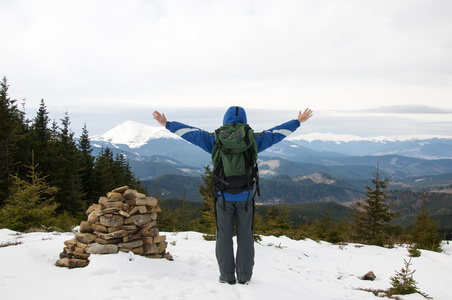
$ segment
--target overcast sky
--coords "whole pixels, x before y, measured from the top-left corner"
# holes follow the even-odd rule
[[[59,120],[68,112],[72,122],[72,128],[77,134],[86,121],[90,134],[100,134],[126,120],[133,120],[150,125],[157,125],[152,119],[152,110],[157,109],[166,113],[167,117],[212,130],[221,119],[225,109],[232,105],[242,105],[249,113],[249,122],[262,130],[296,117],[297,111],[310,106],[316,114],[299,133],[323,133],[352,134],[361,136],[406,135],[452,136],[452,1],[422,0],[357,0],[353,1],[261,0],[169,0],[41,1],[0,0],[0,76],[6,76],[10,85],[10,96],[15,99],[26,99],[26,111],[31,119],[42,97],[52,118]]]

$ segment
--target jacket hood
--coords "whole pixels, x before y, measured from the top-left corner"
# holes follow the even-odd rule
[[[245,110],[241,107],[237,106],[231,106],[226,112],[224,116],[223,123],[223,124],[238,123],[242,123],[247,124],[247,118]]]

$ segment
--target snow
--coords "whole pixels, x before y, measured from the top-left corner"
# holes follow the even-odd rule
[[[149,140],[162,138],[173,139],[179,139],[181,138],[172,133],[163,127],[162,126],[158,127],[150,126],[140,123],[133,121],[126,121],[103,134],[90,137],[90,141],[101,141],[108,142],[114,144],[123,144],[127,145],[131,148],[138,148],[146,144]]]
[[[249,285],[227,285],[218,282],[218,269],[214,253],[215,241],[205,241],[200,233],[192,232],[165,233],[168,241],[168,251],[174,256],[174,262],[163,259],[151,259],[129,253],[90,256],[90,263],[86,268],[74,269],[60,268],[55,265],[65,241],[73,237],[75,233],[19,233],[6,229],[0,229],[0,244],[18,241],[22,244],[0,247],[0,299],[190,299],[365,299],[377,299],[372,293],[359,290],[357,288],[386,289],[390,287],[389,278],[404,266],[404,259],[408,259],[408,250],[402,246],[391,249],[353,244],[337,245],[309,240],[296,241],[285,237],[264,236],[262,242],[255,244],[256,253],[254,275]],[[452,299],[452,291],[449,286],[452,281],[452,245],[443,244],[443,253],[423,251],[421,257],[412,259],[415,279],[421,291],[436,299]],[[372,270],[378,278],[374,281],[361,281],[360,277]],[[400,297],[407,300],[424,299],[419,293]]]

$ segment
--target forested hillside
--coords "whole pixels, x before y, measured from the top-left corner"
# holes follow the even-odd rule
[[[77,142],[70,127],[70,119],[67,112],[64,118],[58,121],[50,119],[43,99],[36,115],[32,119],[28,119],[25,113],[19,109],[17,101],[9,97],[7,79],[3,78],[0,91],[0,208],[2,212],[0,223],[9,224],[11,216],[7,216],[5,212],[21,214],[21,201],[29,201],[25,199],[19,199],[16,194],[18,189],[15,185],[19,178],[23,182],[30,182],[29,188],[34,188],[35,181],[30,181],[30,167],[35,171],[37,178],[43,179],[49,186],[57,188],[58,192],[52,198],[44,191],[40,191],[38,202],[47,199],[58,204],[55,212],[59,214],[64,213],[68,216],[76,219],[83,215],[88,205],[97,202],[98,198],[117,186],[128,185],[136,189],[141,189],[140,183],[132,172],[128,162],[123,154],[115,154],[108,148],[102,149],[97,156],[93,156],[86,124]]]

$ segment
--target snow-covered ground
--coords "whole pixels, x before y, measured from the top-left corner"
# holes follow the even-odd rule
[[[22,244],[0,247],[0,300],[17,299],[179,299],[323,299],[376,299],[372,293],[358,290],[358,288],[385,289],[390,287],[390,278],[404,266],[404,259],[409,259],[407,250],[403,247],[388,249],[379,247],[350,244],[343,246],[309,240],[295,241],[285,237],[263,237],[261,244],[255,244],[256,260],[252,281],[248,286],[222,284],[218,282],[218,270],[214,252],[215,242],[205,241],[200,233],[193,232],[166,233],[169,251],[174,257],[174,262],[163,259],[150,259],[128,253],[120,253],[112,255],[91,255],[89,267],[77,269],[60,268],[55,265],[65,241],[73,237],[75,233],[33,233],[23,234],[2,228],[0,232],[0,245],[18,241]],[[452,245],[443,244],[444,253],[422,251],[421,257],[412,259],[415,279],[421,291],[436,299],[452,299]],[[359,279],[370,270],[378,277],[372,282]],[[418,294],[400,297],[410,300],[425,298]]]

